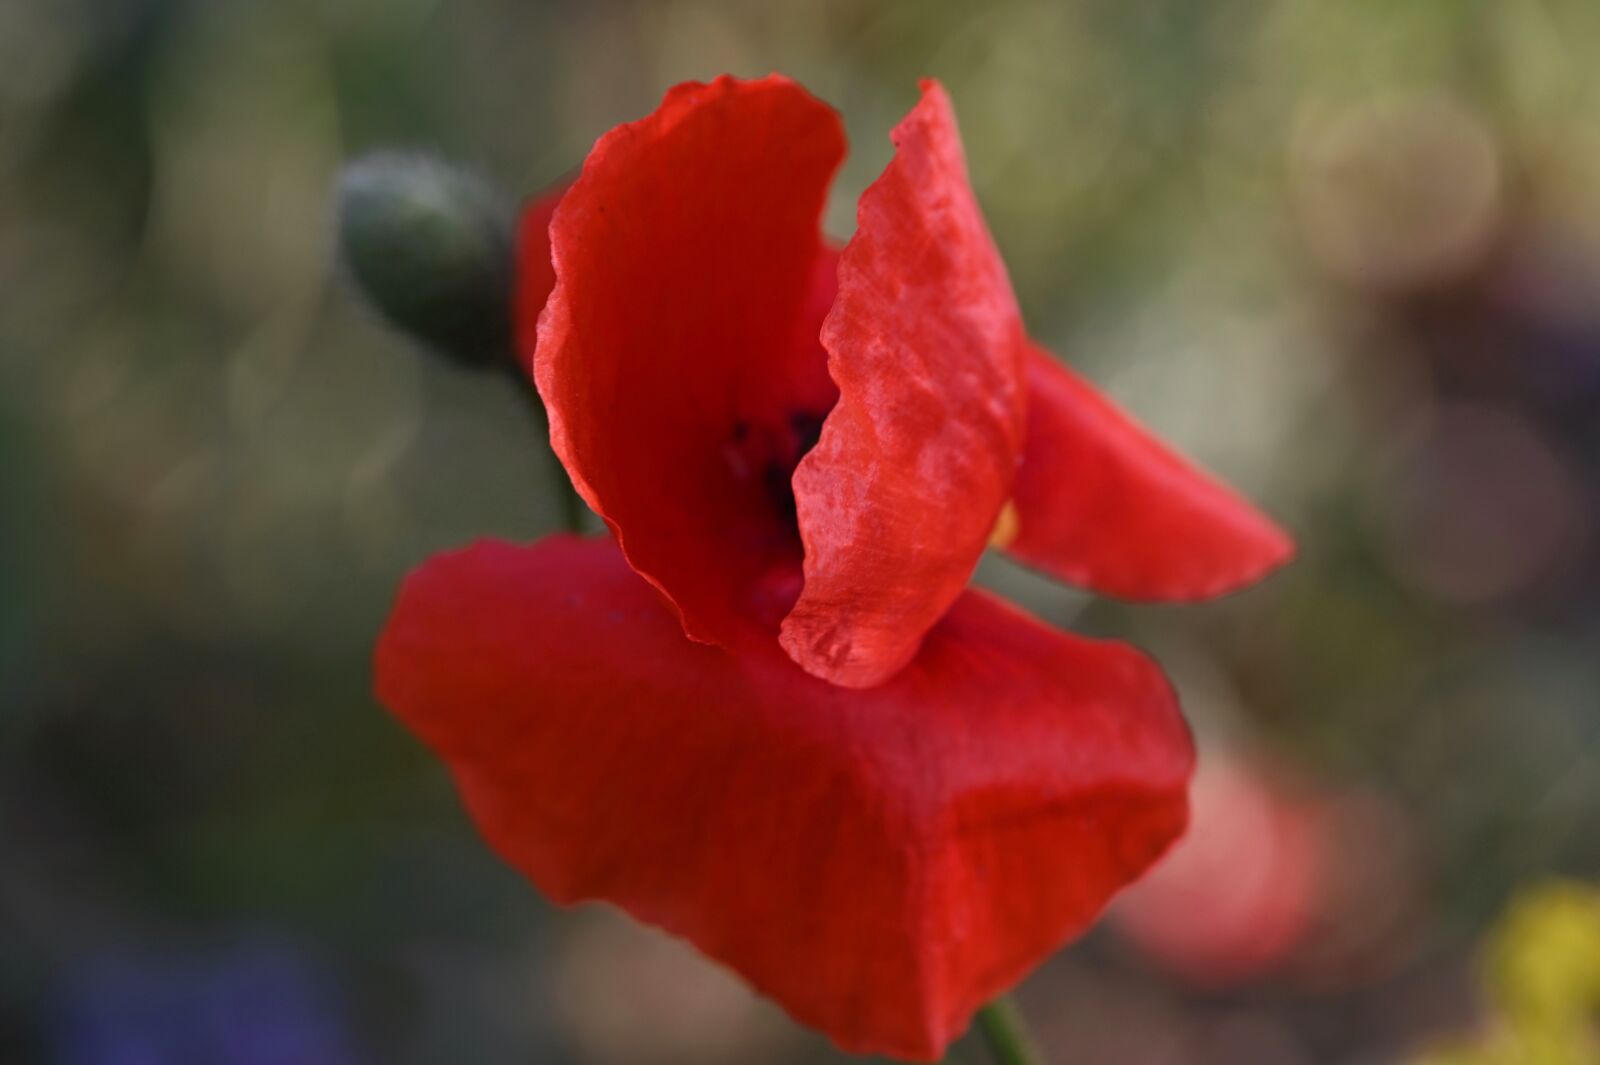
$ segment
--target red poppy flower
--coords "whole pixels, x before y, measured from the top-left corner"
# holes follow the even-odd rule
[[[520,241],[520,345],[550,416],[552,446],[616,539],[551,538],[528,548],[487,542],[429,561],[407,580],[376,655],[379,696],[449,764],[467,806],[489,842],[557,902],[604,899],[688,939],[846,1049],[933,1060],[982,1005],[1079,932],[1183,831],[1194,751],[1169,686],[1153,663],[1127,647],[1067,636],[965,585],[993,533],[1021,559],[1071,581],[1120,595],[1164,600],[1210,596],[1254,579],[1289,555],[1287,538],[1243,501],[1181,461],[1026,339],[1008,279],[971,192],[950,102],[935,83],[894,133],[895,159],[861,199],[856,235],[840,250],[821,235],[818,219],[845,144],[838,116],[792,82],[778,77],[677,86],[654,114],[601,137],[572,187],[529,208]]]

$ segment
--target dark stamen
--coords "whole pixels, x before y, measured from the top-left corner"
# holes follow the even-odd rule
[[[826,415],[809,412],[796,412],[790,416],[790,427],[795,441],[795,465],[819,442]]]
[[[770,426],[741,419],[734,422],[730,435],[729,460],[739,477],[759,477],[763,492],[784,519],[791,522],[796,518],[797,510],[791,481],[798,464],[820,439],[827,412],[797,411],[789,415],[786,423]]]

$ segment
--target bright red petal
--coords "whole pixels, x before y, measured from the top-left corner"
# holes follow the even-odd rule
[[[835,397],[816,335],[833,287],[833,254],[821,243],[820,218],[832,174],[845,151],[837,114],[787,79],[775,76],[747,83],[726,78],[673,88],[654,115],[613,130],[598,141],[549,226],[556,283],[538,327],[533,372],[550,417],[552,444],[585,500],[615,529],[631,564],[673,600],[691,637],[724,644],[735,637],[747,583],[778,557],[798,557],[787,476]]]
[[[551,255],[549,229],[556,209],[570,184],[563,182],[526,203],[519,218],[516,253],[514,322],[518,346],[524,362],[529,362],[536,346],[538,321],[556,281]]]
[[[689,940],[848,1050],[934,1060],[975,1011],[1095,919],[1110,896],[1141,873],[1184,829],[1193,750],[1169,686],[1151,662],[1125,646],[1087,641],[1055,631],[980,593],[967,593],[929,635],[917,660],[888,684],[863,693],[809,677],[766,639],[742,656],[687,641],[664,602],[628,568],[613,542],[557,537],[530,548],[488,542],[429,562],[407,580],[376,655],[379,697],[448,762],[477,825],[495,848],[559,903],[603,898]]]
[[[1043,351],[1034,347],[1028,363],[1029,411],[1026,452],[1014,489],[1015,531],[1006,548],[1016,557],[1063,580],[1120,598],[1139,600],[1198,600],[1225,593],[1257,580],[1292,557],[1294,546],[1285,533],[1244,499],[1166,447],[1090,385]]]
[[[782,645],[804,669],[839,684],[860,688],[880,683],[912,659],[924,635],[965,588],[1012,487],[1025,431],[1022,324],[1009,281],[969,186],[959,134],[948,99],[937,83],[925,82],[923,99],[894,131],[895,159],[860,201],[857,232],[844,251],[838,268],[838,297],[821,333],[840,396],[817,445],[800,464],[793,481],[805,558],[805,591],[783,627]]]

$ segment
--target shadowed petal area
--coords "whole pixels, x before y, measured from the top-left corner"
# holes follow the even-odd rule
[[[967,592],[928,637],[913,664],[887,684],[864,692],[837,687],[807,675],[767,639],[740,656],[686,640],[666,603],[628,567],[613,541],[555,537],[528,548],[489,541],[431,560],[407,579],[376,654],[378,697],[448,762],[478,828],[501,854],[559,903],[603,898],[692,942],[847,1050],[933,1061],[976,1010],[1096,918],[1108,897],[1144,870],[1184,829],[1193,750],[1170,688],[1156,667],[1130,647],[1069,637],[979,593]]]
[[[556,283],[538,325],[533,373],[549,414],[552,444],[585,500],[616,532],[631,564],[672,599],[691,638],[724,644],[735,637],[746,584],[777,558],[799,558],[788,477],[835,398],[817,335],[833,286],[833,252],[823,246],[819,225],[827,188],[846,146],[837,114],[790,81],[775,75],[755,82],[724,78],[674,87],[654,114],[602,136],[555,213],[549,230]],[[520,313],[523,336],[532,307],[531,287]]]
[[[1256,580],[1291,558],[1295,547],[1286,534],[1252,505],[1164,445],[1089,384],[1041,349],[1033,348],[1028,361],[1029,407],[1027,446],[1014,491],[1015,535],[1005,546],[1013,556],[1064,581],[1116,597],[1135,600],[1198,600],[1229,592]]]
[[[864,688],[881,682],[910,661],[925,633],[964,589],[1011,489],[1024,437],[1023,330],[1011,286],[968,183],[964,156],[949,99],[936,83],[924,82],[922,100],[892,133],[897,155],[860,201],[857,230],[838,266],[838,297],[821,333],[839,398],[815,448],[800,462],[793,481],[800,531],[805,547],[805,589],[782,629],[782,645],[805,670],[839,684]]]

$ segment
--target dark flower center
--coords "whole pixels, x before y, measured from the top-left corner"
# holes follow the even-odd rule
[[[794,527],[797,518],[797,510],[791,478],[800,461],[818,442],[827,412],[794,411],[783,421],[758,423],[743,419],[735,421],[726,451],[727,461],[735,477],[742,482],[756,482],[785,524]]]

